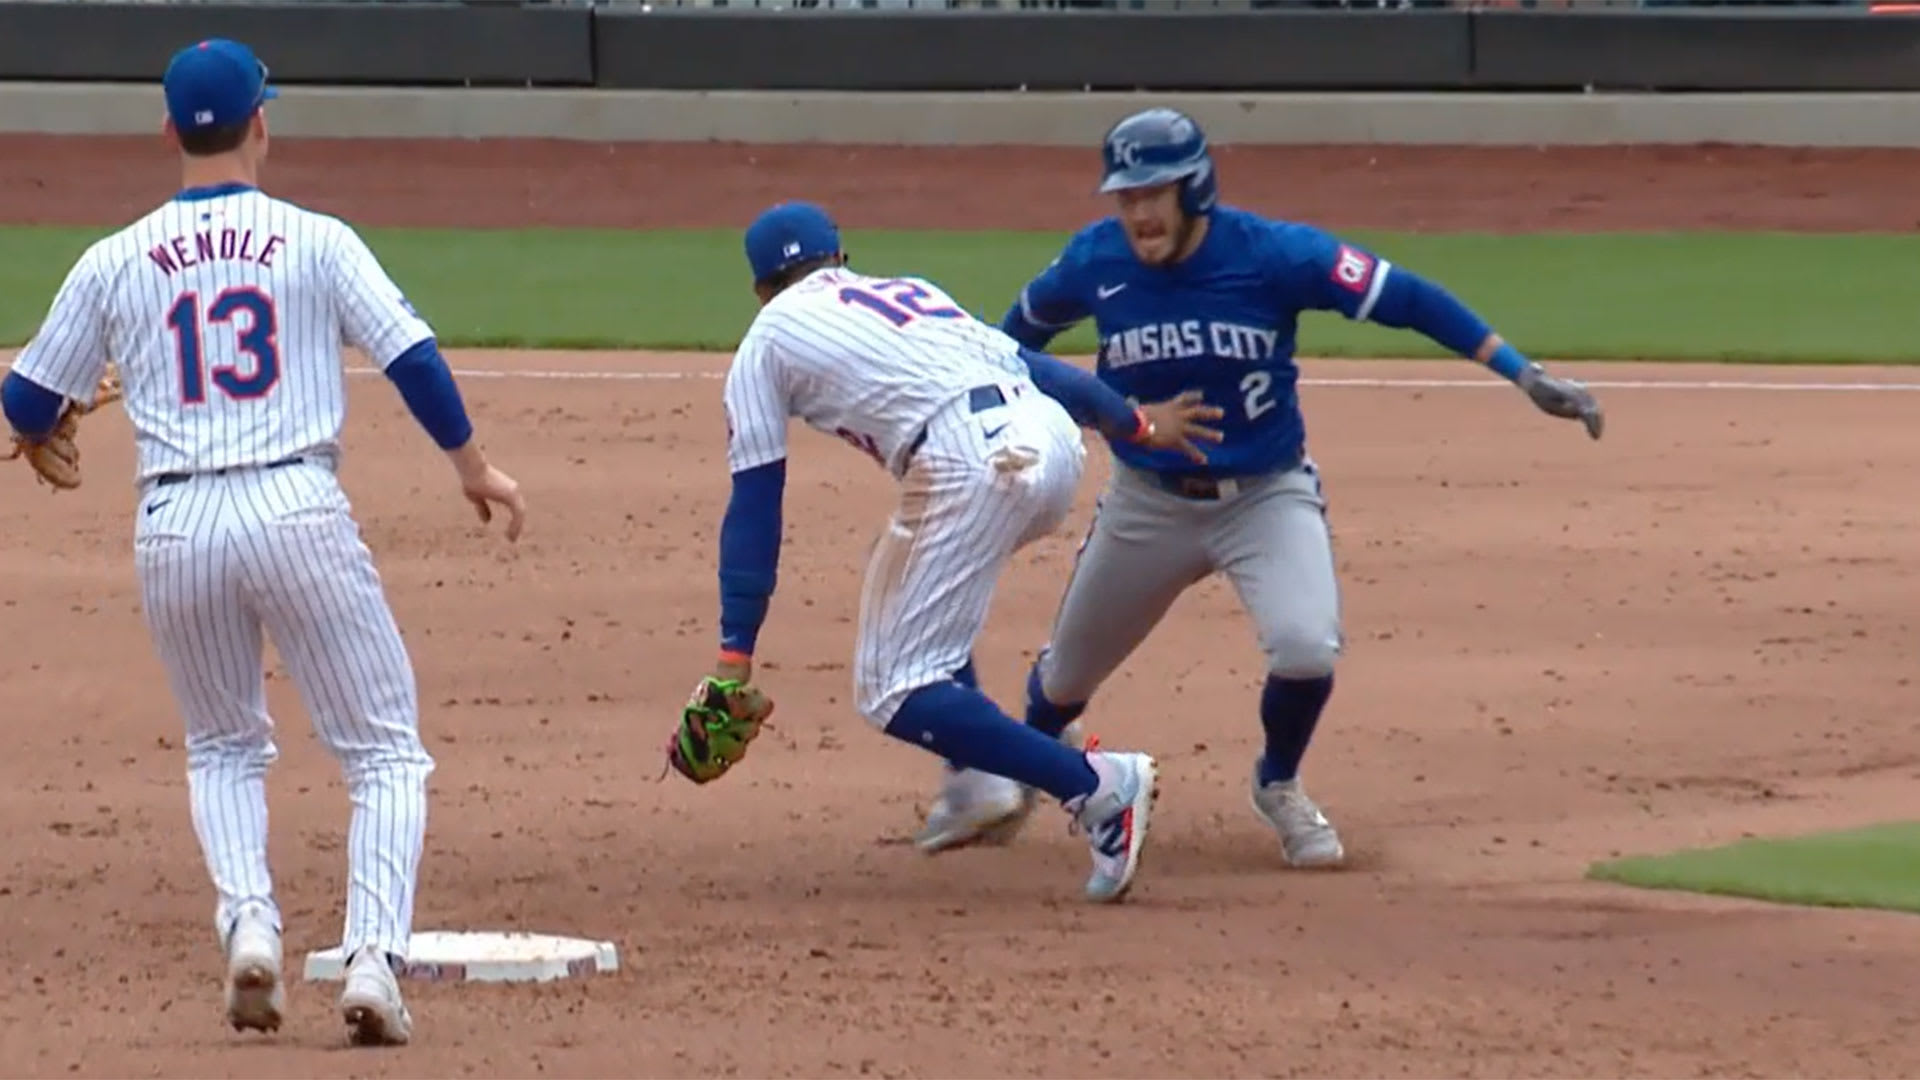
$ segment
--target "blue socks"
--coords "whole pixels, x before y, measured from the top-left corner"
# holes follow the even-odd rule
[[[1026,725],[1049,736],[1057,739],[1069,724],[1083,714],[1087,707],[1087,702],[1069,705],[1056,705],[1049,701],[1043,693],[1039,669],[1039,662],[1037,658],[1030,669],[1027,686]]]
[[[1258,767],[1260,784],[1295,779],[1333,689],[1333,675],[1294,680],[1270,674],[1261,695],[1260,714],[1267,745]],[[1086,711],[1087,702],[1059,706],[1047,699],[1042,689],[1038,660],[1029,670],[1026,698],[1026,727],[1055,739]]]
[[[1064,802],[1094,792],[1099,780],[1084,754],[1035,729],[1014,721],[979,691],[954,680],[928,685],[909,695],[886,728],[886,734],[945,757],[950,764],[998,775],[1046,792]]]
[[[1287,679],[1270,675],[1262,692],[1260,714],[1266,737],[1266,750],[1259,764],[1259,782],[1263,784],[1294,779],[1334,685],[1332,675],[1308,679]]]
[[[969,690],[980,690],[974,659],[970,654],[967,662],[952,675],[953,680]],[[959,771],[965,767],[948,758],[946,765],[950,771]]]

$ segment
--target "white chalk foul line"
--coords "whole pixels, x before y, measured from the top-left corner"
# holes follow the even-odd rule
[[[455,374],[461,378],[497,378],[510,379],[616,381],[648,381],[694,379],[724,379],[724,372],[639,371],[635,372],[590,371],[577,372],[561,371],[477,369],[469,370],[455,368]]]
[[[1585,385],[1596,390],[1647,390],[1883,393],[1888,392],[1920,392],[1920,383],[1892,382],[1770,382],[1726,380],[1588,380]],[[663,371],[589,371],[473,369],[455,369],[459,378],[570,381],[673,381],[689,379],[723,380],[725,372]],[[1299,380],[1301,386],[1384,389],[1511,389],[1511,385],[1499,379],[1347,378],[1306,378]],[[360,375],[377,374],[372,369],[354,368],[350,373]]]
[[[1754,382],[1731,380],[1581,380],[1590,389],[1649,390],[1739,390],[1783,392],[1817,391],[1836,392],[1920,392],[1920,383]],[[1500,380],[1391,379],[1324,379],[1302,378],[1299,385],[1311,386],[1382,388],[1511,388],[1510,384]]]

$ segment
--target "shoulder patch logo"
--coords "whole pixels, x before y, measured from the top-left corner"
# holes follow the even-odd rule
[[[1352,292],[1363,292],[1371,279],[1376,261],[1370,256],[1343,243],[1339,249],[1332,275],[1336,283]]]

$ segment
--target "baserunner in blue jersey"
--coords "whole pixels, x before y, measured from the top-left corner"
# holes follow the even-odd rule
[[[1207,462],[1109,440],[1115,466],[1045,646],[1028,675],[1026,723],[1072,741],[1095,689],[1135,650],[1183,591],[1216,572],[1226,575],[1256,625],[1269,670],[1258,701],[1266,749],[1251,768],[1252,806],[1279,835],[1286,862],[1297,867],[1337,866],[1346,856],[1338,833],[1300,785],[1300,764],[1330,695],[1342,638],[1338,588],[1319,474],[1306,449],[1294,354],[1298,315],[1305,311],[1336,311],[1351,319],[1413,330],[1513,381],[1534,405],[1553,416],[1577,420],[1598,440],[1604,423],[1600,407],[1584,385],[1546,374],[1445,289],[1386,259],[1310,225],[1275,220],[1218,203],[1218,180],[1203,132],[1189,116],[1160,107],[1126,117],[1105,135],[1102,192],[1115,196],[1119,213],[1078,231],[1055,260],[1024,288],[1001,327],[1027,347],[1041,350],[1062,330],[1091,317],[1097,329],[1099,378],[1136,401],[1158,401],[1195,388],[1224,412],[1221,444],[1207,448]],[[984,839],[1005,839],[1026,815],[1031,798],[1003,777],[963,771],[949,776],[918,840],[922,850],[937,851]]]

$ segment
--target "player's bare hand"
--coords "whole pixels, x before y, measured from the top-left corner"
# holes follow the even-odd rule
[[[493,504],[499,504],[507,510],[509,517],[505,534],[509,541],[517,541],[524,525],[526,505],[517,481],[489,463],[473,442],[451,453],[465,496],[473,506],[481,522],[486,525],[493,520]]]
[[[1200,391],[1188,390],[1167,400],[1139,406],[1149,425],[1148,432],[1141,440],[1142,444],[1155,449],[1180,451],[1197,463],[1205,463],[1208,458],[1197,442],[1219,444],[1225,436],[1218,430],[1204,423],[1220,419],[1224,414],[1223,408],[1206,404]]]
[[[1537,407],[1552,416],[1581,420],[1591,438],[1600,439],[1604,426],[1604,414],[1597,400],[1582,383],[1549,375],[1536,363],[1522,370],[1518,383]]]
[[[488,464],[479,476],[472,478],[462,477],[463,489],[482,523],[490,523],[493,515],[492,504],[498,503],[506,509],[509,516],[506,528],[506,539],[516,542],[523,528],[525,516],[525,502],[517,482],[495,467]]]

